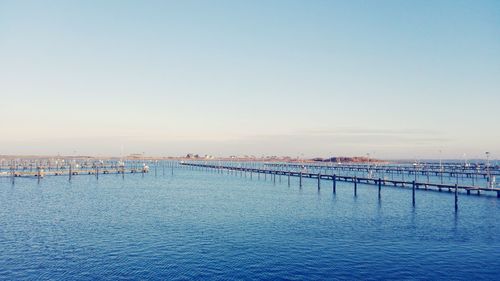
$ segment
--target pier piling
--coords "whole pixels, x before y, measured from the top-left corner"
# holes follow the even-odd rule
[[[354,196],[357,196],[357,178],[355,175],[354,180]]]
[[[12,185],[15,185],[15,171],[13,167],[11,167],[11,181]]]
[[[378,180],[378,196],[380,199],[381,195],[381,191],[382,181],[380,177]]]
[[[333,188],[332,186],[333,193],[336,193],[336,176],[334,173],[333,177],[333,181],[332,179],[333,183]]]
[[[412,183],[412,203],[414,207],[415,205],[415,190],[416,186],[415,179]]]

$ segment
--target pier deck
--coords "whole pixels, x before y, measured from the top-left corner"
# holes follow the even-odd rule
[[[373,178],[328,174],[315,173],[287,170],[279,170],[255,168],[243,167],[227,166],[213,165],[209,164],[189,163],[180,163],[180,165],[205,168],[244,172],[265,174],[287,176],[292,177],[316,179],[319,181],[324,180],[348,182],[380,186],[389,186],[405,188],[413,188],[427,190],[435,190],[442,191],[443,189],[448,191],[457,190],[465,191],[469,195],[471,191],[475,191],[479,194],[482,192],[496,192],[496,196],[500,199],[500,188],[487,188],[475,186],[432,183],[428,183],[412,181],[395,180],[391,180],[379,178]]]
[[[141,173],[148,173],[148,170],[139,169],[135,169],[107,169],[89,170],[91,169],[78,170],[44,171],[39,172],[37,171],[22,171],[6,172],[0,173],[0,177],[12,177],[17,178],[24,177],[28,177],[28,178],[32,177],[39,178],[37,177],[56,176],[68,176],[85,175],[111,174]]]

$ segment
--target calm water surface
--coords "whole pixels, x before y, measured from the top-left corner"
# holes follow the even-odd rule
[[[336,195],[332,194],[331,183],[325,180],[319,193],[314,180],[304,180],[304,185],[300,190],[297,179],[293,179],[289,188],[285,177],[274,184],[268,177],[267,181],[220,174],[204,171],[177,169],[174,175],[126,175],[124,180],[120,175],[102,175],[98,180],[91,176],[76,176],[70,184],[66,177],[47,177],[38,184],[34,179],[18,179],[14,186],[6,179],[0,179],[0,280],[22,280],[26,279],[49,280],[67,279],[88,280],[144,279],[159,280],[215,279],[320,280],[331,279],[351,280],[355,279],[372,280],[384,279],[403,280],[500,280],[500,200],[493,197],[459,196],[459,213],[454,212],[454,197],[448,193],[417,191],[416,207],[412,207],[411,191],[384,187],[380,201],[374,186],[358,185],[358,196],[354,198],[352,185],[338,182]]]

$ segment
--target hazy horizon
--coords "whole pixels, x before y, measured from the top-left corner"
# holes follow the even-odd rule
[[[362,157],[367,158],[367,155],[308,155],[310,156],[302,155],[267,155],[263,154],[257,155],[244,154],[224,155],[215,155],[208,153],[202,153],[190,152],[180,155],[165,155],[149,154],[136,152],[122,155],[114,154],[77,154],[45,154],[41,153],[35,154],[0,154],[0,157],[18,157],[22,158],[27,157],[39,157],[43,158],[48,157],[58,157],[65,158],[78,157],[107,158],[136,157],[141,155],[145,158],[186,158],[188,154],[194,155],[198,155],[198,158],[191,158],[195,160],[197,159],[204,160],[206,156],[214,157],[212,159],[229,158],[235,156],[239,158],[252,157],[259,159],[274,157],[282,158],[287,157],[294,159],[305,159],[310,160],[314,158],[322,158],[326,160],[331,157],[342,157],[351,158]],[[407,161],[411,162],[416,161],[441,161],[450,162],[450,161],[471,163],[478,162],[484,162],[487,160],[486,156],[474,158],[464,157],[458,158],[445,158],[447,157],[439,158],[388,158],[374,157],[370,154],[369,158],[372,159],[386,161]],[[490,156],[489,160],[494,164],[500,160],[500,158],[495,158]]]
[[[498,108],[500,101],[500,1],[494,1],[184,1],[0,1],[0,155],[114,155],[140,153],[157,156],[177,156],[193,153],[221,156],[238,155],[287,155],[293,157],[366,156],[383,159],[484,159],[487,150],[495,160],[500,156],[500,131],[498,127]]]

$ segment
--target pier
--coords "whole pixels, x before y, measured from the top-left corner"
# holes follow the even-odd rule
[[[423,175],[447,176],[449,177],[464,176],[468,178],[475,176],[485,178],[488,176],[500,176],[500,170],[497,166],[493,167],[489,170],[483,166],[476,166],[477,168],[473,169],[463,166],[455,166],[445,165],[441,166],[429,165],[408,165],[410,164],[400,165],[352,164],[342,164],[332,163],[314,164],[306,163],[308,164],[286,163],[269,163],[268,166],[280,167],[297,168],[304,167],[322,169],[327,169],[345,171],[354,171],[367,172],[371,171],[375,172],[396,173],[406,173],[410,175],[418,174]]]
[[[382,186],[388,186],[409,189],[413,190],[413,199],[415,195],[414,191],[415,189],[440,191],[447,190],[456,194],[460,191],[469,195],[474,191],[478,195],[483,192],[496,194],[496,198],[500,198],[500,188],[488,188],[476,186],[453,184],[444,184],[413,181],[394,180],[379,178],[375,178],[354,176],[331,174],[313,173],[303,171],[248,167],[225,165],[219,165],[204,163],[195,163],[181,162],[180,165],[194,167],[232,171],[244,173],[254,173],[268,175],[271,177],[281,176],[294,177],[299,178],[299,185],[302,186],[302,178],[316,179],[318,184],[318,189],[320,188],[322,180],[332,181],[332,189],[334,193],[336,189],[336,182],[348,182],[353,183],[355,195],[357,193],[357,184],[363,184],[377,186],[380,190]]]
[[[18,178],[19,177],[36,177],[57,176],[64,176],[87,175],[110,174],[143,173],[149,173],[149,169],[136,169],[132,168],[128,169],[111,169],[92,169],[67,170],[51,171],[47,171],[43,169],[39,169],[39,171],[15,171],[12,173],[6,173],[0,174],[2,176],[10,176]]]
[[[12,178],[13,184],[15,178],[41,178],[53,176],[67,176],[70,180],[74,176],[93,175],[98,178],[99,175],[116,174],[146,174],[153,170],[156,176],[160,167],[165,175],[165,166],[172,167],[176,164],[172,161],[153,161],[149,160],[145,161],[131,160],[122,161],[108,160],[68,160],[66,161],[62,160],[56,161],[44,159],[34,161],[24,160],[20,161],[14,160],[8,162],[4,161],[0,167],[0,178]]]

